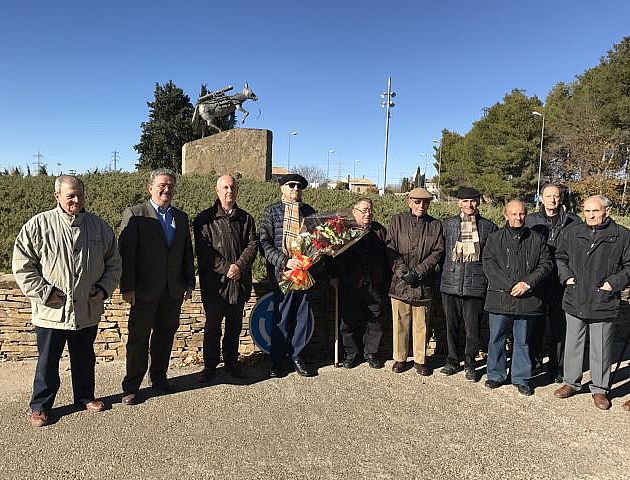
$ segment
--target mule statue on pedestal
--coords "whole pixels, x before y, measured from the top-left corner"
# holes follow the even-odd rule
[[[202,138],[207,134],[206,126],[212,129],[217,133],[222,129],[214,123],[214,119],[225,117],[233,113],[237,110],[244,113],[242,124],[250,113],[241,107],[246,100],[258,101],[258,98],[250,88],[246,82],[242,92],[228,96],[225,93],[232,90],[234,86],[228,86],[216,91],[209,93],[198,98],[195,108],[192,120],[193,129],[202,119],[205,123],[205,126],[202,122]]]

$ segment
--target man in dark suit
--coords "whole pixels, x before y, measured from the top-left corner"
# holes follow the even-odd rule
[[[162,391],[168,391],[170,387],[166,377],[174,336],[178,328],[181,305],[184,299],[189,299],[195,284],[192,244],[187,214],[171,205],[175,191],[176,175],[171,169],[157,169],[151,173],[148,188],[150,198],[147,202],[126,208],[123,214],[119,244],[123,267],[120,289],[123,299],[131,305],[129,317],[126,363],[126,375],[122,383],[124,404],[130,405],[136,403],[138,390],[148,367],[149,338],[151,362],[149,371],[153,388]]]

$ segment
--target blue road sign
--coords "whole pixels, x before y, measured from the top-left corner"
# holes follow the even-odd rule
[[[270,353],[271,339],[271,334],[273,326],[273,313],[274,309],[273,292],[269,292],[260,298],[253,308],[250,315],[250,333],[254,342],[260,349],[266,353]],[[311,338],[314,330],[314,316],[311,309],[308,321],[308,342]]]

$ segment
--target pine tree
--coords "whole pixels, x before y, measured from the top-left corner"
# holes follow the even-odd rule
[[[149,112],[149,120],[141,125],[142,131],[140,143],[133,147],[140,155],[137,165],[137,169],[145,169],[149,170],[162,167],[171,168],[180,173],[182,160],[181,153],[182,147],[185,143],[194,139],[191,123],[193,111],[193,107],[188,96],[170,80],[163,86],[156,83],[153,102],[148,102]]]

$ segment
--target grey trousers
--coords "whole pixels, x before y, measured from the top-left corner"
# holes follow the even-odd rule
[[[589,366],[592,382],[589,390],[593,393],[600,393],[607,394],[610,387],[610,378],[612,346],[614,335],[614,321],[587,323],[581,319],[567,313],[566,316],[567,322],[564,363],[564,383],[576,390],[581,389],[583,359],[587,328],[589,333]]]

